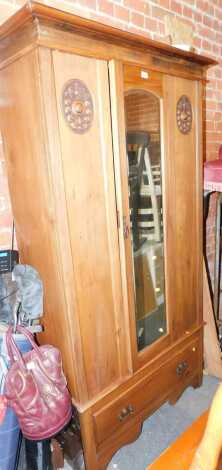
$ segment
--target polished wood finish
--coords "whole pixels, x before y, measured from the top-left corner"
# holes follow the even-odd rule
[[[73,52],[90,57],[95,57],[110,60],[114,59],[146,66],[155,71],[160,71],[177,76],[183,76],[187,78],[202,80],[205,76],[206,67],[217,64],[215,60],[192,52],[187,52],[163,43],[156,42],[144,37],[92,21],[31,1],[1,26],[0,38],[1,42],[1,55],[0,66],[2,67],[24,54],[29,50],[38,46],[43,46],[68,52]]]
[[[199,359],[200,355],[198,350],[199,346],[198,342],[192,342],[187,348],[178,354],[171,360],[163,365],[155,372],[139,382],[126,394],[110,404],[110,406],[106,406],[94,414],[93,417],[96,433],[96,438],[98,445],[106,440],[109,435],[112,434],[121,427],[126,427],[146,408],[151,408],[155,402],[160,397],[169,396],[172,390],[179,384],[181,389],[181,383],[196,375],[196,365]],[[181,374],[178,368],[181,363],[186,363],[186,367]],[[123,411],[126,407],[129,411],[125,416]]]
[[[202,378],[203,338],[202,304],[201,185],[202,124],[201,115],[202,90],[206,77],[206,68],[215,63],[211,59],[184,51],[55,10],[39,4],[30,3],[0,28],[0,87],[1,107],[0,120],[7,163],[10,190],[21,262],[33,265],[39,272],[43,280],[45,291],[43,324],[45,332],[39,337],[41,342],[49,342],[61,348],[64,367],[71,393],[79,414],[87,470],[105,469],[115,450],[138,436],[143,420],[167,400],[174,402],[188,385],[199,386]],[[124,225],[130,222],[125,131],[124,92],[135,88],[148,90],[160,101],[161,117],[162,179],[164,237],[165,290],[167,321],[167,333],[151,345],[138,353],[136,334],[132,254],[131,239],[124,234]],[[92,95],[94,113],[91,128],[81,135],[72,131],[64,119],[62,104],[63,90],[68,81],[76,78],[83,81]],[[176,127],[176,102],[183,93],[189,95],[193,109],[192,131],[184,137]],[[149,80],[142,79],[141,70],[148,72]],[[145,294],[144,302],[150,301]]]
[[[38,51],[34,50],[18,60],[2,71],[1,78],[1,94],[4,110],[4,118],[1,122],[1,128],[4,144],[12,205],[14,211],[17,237],[21,259],[26,263],[33,265],[39,272],[43,280],[45,293],[44,300],[44,310],[48,312],[44,320],[45,331],[44,336],[46,342],[50,341],[61,348],[66,336],[67,355],[64,350],[63,360],[65,365],[66,373],[71,386],[74,397],[78,400],[78,392],[86,396],[83,386],[77,386],[76,366],[75,361],[70,361],[70,353],[74,348],[72,336],[65,333],[70,330],[70,321],[65,299],[62,279],[63,279],[58,253],[58,227],[55,209],[55,193],[51,181],[50,166],[46,158],[47,154],[45,148],[47,144],[44,133],[44,112],[41,99],[40,90],[45,90],[41,86],[39,74],[39,58]],[[81,356],[77,365],[82,370]],[[23,76],[22,86],[18,76]],[[59,220],[62,216],[63,207],[59,215]]]
[[[198,55],[192,52],[187,52],[169,45],[154,41],[139,35],[128,32],[90,20],[58,10],[54,8],[48,7],[42,4],[30,1],[14,15],[1,26],[0,39],[1,40],[12,34],[28,22],[37,20],[39,22],[43,20],[54,23],[54,27],[59,27],[64,30],[81,31],[85,37],[98,37],[100,40],[118,44],[121,40],[121,43],[130,47],[138,49],[141,48],[147,52],[163,53],[164,56],[177,57],[193,63],[194,65],[198,64],[205,66],[216,64],[216,61],[205,56]]]
[[[64,182],[67,204],[67,213],[74,264],[75,289],[78,306],[78,313],[82,338],[83,358],[89,399],[97,394],[126,375],[128,371],[125,342],[125,327],[121,316],[122,306],[121,283],[118,249],[118,242],[112,148],[111,124],[109,110],[108,68],[106,62],[76,56],[55,51],[53,55],[59,124],[61,139],[61,147]],[[78,76],[91,91],[94,98],[94,112],[93,123],[89,131],[83,134],[78,134],[71,132],[64,119],[61,107],[61,91],[65,83],[73,77],[73,70],[78,70]]]
[[[168,267],[166,278],[167,289],[169,289],[169,297],[172,326],[172,335],[177,339],[184,331],[189,330],[199,323],[200,314],[202,303],[202,272],[196,269],[201,265],[202,255],[202,241],[200,237],[200,228],[202,224],[202,214],[200,210],[200,178],[202,163],[198,133],[201,116],[199,112],[199,95],[198,84],[181,78],[175,78],[164,75],[164,114],[165,124],[164,128],[165,134],[165,154],[164,165],[166,189],[166,218],[165,223],[166,245],[166,260]],[[182,134],[177,127],[175,111],[178,99],[183,95],[189,96],[192,106],[193,119],[191,132],[187,135]],[[187,269],[191,275],[186,277]],[[172,291],[177,292],[176,299]],[[186,163],[189,155],[189,164]]]

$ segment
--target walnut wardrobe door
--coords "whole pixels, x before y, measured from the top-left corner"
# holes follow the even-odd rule
[[[122,298],[119,256],[117,224],[110,113],[108,70],[108,62],[54,51],[53,55],[62,158],[65,187],[75,282],[75,290],[78,306],[77,314],[79,318],[86,376],[89,398],[94,396],[119,380],[128,373],[125,342],[125,331],[122,315]]]

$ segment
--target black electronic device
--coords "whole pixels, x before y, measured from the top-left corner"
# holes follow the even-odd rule
[[[19,254],[17,250],[9,249],[7,250],[0,250],[0,274],[5,274],[3,273],[11,272],[16,264],[19,262]]]

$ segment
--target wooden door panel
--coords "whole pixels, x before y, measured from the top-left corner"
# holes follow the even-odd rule
[[[200,261],[202,249],[201,236],[202,219],[200,185],[201,179],[201,164],[200,149],[201,133],[200,118],[201,108],[199,98],[199,86],[197,82],[165,76],[164,83],[165,159],[166,211],[166,225],[165,229],[166,243],[166,249],[167,277],[166,282],[169,294],[169,313],[172,323],[172,330],[174,338],[179,338],[183,333],[196,325],[200,316],[201,278]],[[182,95],[186,95],[190,100],[192,107],[192,127],[189,133],[184,134],[178,128],[176,120],[176,108],[178,100]]]
[[[53,188],[51,182],[50,167],[47,160],[47,143],[45,139],[44,128],[45,124],[41,98],[38,49],[11,63],[8,67],[1,71],[1,131],[3,136],[13,214],[15,220],[16,234],[21,263],[29,264],[38,270],[43,281],[44,289],[44,314],[43,318],[44,332],[41,336],[42,341],[53,344],[61,350],[63,357],[63,364],[72,396],[77,400],[87,400],[87,392],[83,380],[78,382],[76,375],[76,365],[73,359],[73,341],[70,332],[68,313],[62,280],[62,272],[58,254],[58,240]],[[81,357],[77,352],[79,371],[83,369]],[[19,81],[18,76],[23,77]]]
[[[53,55],[61,145],[63,167],[70,235],[78,310],[82,340],[86,377],[90,398],[105,389],[128,373],[128,364],[126,356],[127,348],[125,342],[127,337],[122,314],[122,301],[117,228],[115,190],[114,180],[109,97],[108,70],[106,62],[58,52],[56,50]],[[80,134],[72,131],[65,120],[61,104],[63,90],[66,83],[73,78],[83,81],[91,93],[94,111],[92,125],[86,132]]]

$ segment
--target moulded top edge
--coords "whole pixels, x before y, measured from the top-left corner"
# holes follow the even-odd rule
[[[79,32],[88,37],[96,35],[96,38],[111,43],[121,43],[122,46],[126,46],[145,51],[173,57],[197,64],[201,66],[209,67],[217,64],[217,61],[209,57],[192,52],[183,50],[164,43],[155,41],[144,36],[132,33],[91,20],[56,9],[56,8],[47,6],[37,2],[29,1],[19,10],[5,22],[0,27],[0,41],[2,40],[23,26],[26,22],[34,22],[37,18],[40,23],[45,20],[64,30],[71,30]]]

